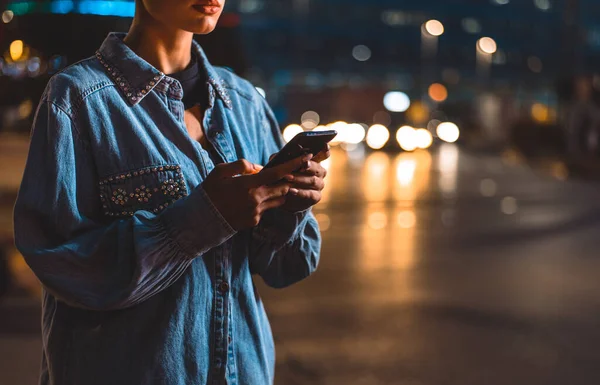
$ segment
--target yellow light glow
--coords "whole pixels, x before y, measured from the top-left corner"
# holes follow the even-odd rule
[[[553,163],[551,166],[551,172],[554,177],[558,179],[563,181],[568,179],[569,177],[569,170],[566,164],[562,162],[558,161]]]
[[[315,218],[319,224],[319,228],[322,232],[326,231],[330,228],[331,222],[330,218],[327,214],[321,213],[317,213],[319,214],[315,214]]]
[[[407,126],[403,126],[398,130],[396,135],[396,139],[401,148],[406,151],[414,151],[417,147],[417,140],[416,131],[413,127]]]
[[[457,189],[459,155],[458,148],[452,144],[444,143],[439,148],[437,163],[439,174],[438,185],[443,194],[454,195]]]
[[[400,186],[408,186],[412,184],[417,166],[416,160],[412,159],[401,159],[397,164],[396,170],[396,174],[397,180]]]
[[[381,230],[387,226],[387,217],[386,213],[382,212],[374,212],[369,215],[368,220],[368,226],[373,229],[377,230]]]
[[[365,139],[366,133],[364,127],[360,124],[355,123],[353,124],[348,124],[345,128],[343,139],[345,143],[352,144],[357,144],[361,142]]]
[[[532,118],[536,121],[540,123],[545,123],[549,121],[550,119],[550,109],[545,105],[541,103],[534,103],[531,109],[531,112]]]
[[[319,204],[320,207],[326,207],[331,201],[332,197],[336,197],[349,189],[347,185],[347,180],[344,176],[348,166],[348,156],[338,147],[331,148],[331,157],[321,162],[321,164],[328,172],[328,174],[324,189],[322,192],[322,198]]]
[[[444,32],[444,27],[442,23],[440,21],[436,20],[430,20],[425,24],[425,28],[428,33],[433,36],[441,36]]]
[[[437,136],[442,140],[449,143],[454,143],[459,139],[460,135],[460,131],[457,125],[453,123],[449,122],[445,122],[438,125],[437,130]]]
[[[390,182],[390,174],[394,175],[389,171],[390,167],[390,159],[388,154],[380,151],[368,154],[362,169],[361,183],[364,196],[367,202],[385,202],[389,196]]]
[[[429,97],[433,100],[437,102],[443,102],[447,99],[448,95],[448,93],[447,89],[444,85],[437,83],[435,83],[430,86],[428,91]]]
[[[486,54],[494,54],[497,50],[497,44],[494,39],[488,37],[484,37],[480,39],[479,39],[477,43],[477,46],[480,51]]]
[[[11,58],[13,61],[17,61],[23,56],[24,48],[24,44],[22,40],[16,40],[11,43],[9,50]]]
[[[286,142],[286,143],[290,141],[298,134],[304,131],[301,126],[300,126],[296,124],[291,124],[284,129],[283,133],[283,137]]]
[[[417,151],[415,152],[405,152],[401,153],[396,156],[394,165],[396,173],[396,180],[394,185],[393,194],[395,201],[405,203],[404,207],[413,206],[418,197],[431,188],[430,183],[432,159],[431,153],[427,151]]]
[[[414,124],[424,124],[428,120],[430,115],[430,111],[428,107],[423,103],[419,101],[415,101],[407,111],[407,116],[409,120]]]
[[[406,229],[414,227],[416,223],[416,216],[414,212],[415,211],[409,210],[411,211],[401,211],[397,216],[397,222],[400,227]]]
[[[335,145],[337,145],[346,141],[347,129],[348,123],[343,121],[336,121],[338,122],[331,123],[327,125],[327,129],[330,130],[335,130],[339,133],[338,134],[330,143],[330,144]]]
[[[7,252],[6,259],[8,266],[8,270],[11,274],[11,278],[14,278],[19,284],[19,286],[34,296],[41,296],[41,291],[39,281],[30,269],[22,255],[17,250],[10,246],[6,251]]]
[[[377,150],[382,148],[386,145],[389,140],[390,136],[389,130],[383,125],[376,124],[370,127],[367,133],[366,140],[368,146],[373,149]]]
[[[25,119],[30,116],[33,111],[33,104],[31,100],[32,99],[27,99],[20,104],[18,110],[20,119]]]
[[[430,147],[433,143],[433,137],[429,131],[425,129],[421,128],[422,129],[417,129],[415,133],[417,147],[421,149],[426,149]]]

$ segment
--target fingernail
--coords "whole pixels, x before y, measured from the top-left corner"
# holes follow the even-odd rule
[[[293,181],[294,180],[294,176],[292,175],[287,175],[283,178],[289,181]]]
[[[293,195],[298,195],[299,191],[298,189],[294,188],[290,188],[289,193],[291,193]]]
[[[305,162],[309,161],[313,158],[313,154],[309,154],[305,156],[302,160]]]

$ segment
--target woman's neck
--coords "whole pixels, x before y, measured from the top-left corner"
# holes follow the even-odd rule
[[[177,29],[171,29],[151,18],[150,15],[136,15],[131,27],[124,41],[134,52],[165,74],[171,74],[185,69],[189,64],[191,60],[191,49],[193,37],[193,33]]]

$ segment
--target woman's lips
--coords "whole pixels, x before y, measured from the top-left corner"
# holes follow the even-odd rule
[[[203,13],[207,15],[213,15],[219,13],[220,9],[221,9],[220,6],[211,5],[196,4],[192,6],[194,7],[193,8],[199,12]]]

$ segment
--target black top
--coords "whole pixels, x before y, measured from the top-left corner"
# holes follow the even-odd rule
[[[176,79],[180,82],[183,89],[183,102],[186,110],[199,103],[202,108],[207,108],[208,100],[206,82],[206,75],[201,70],[197,58],[192,54],[192,60],[188,66],[184,70],[168,75],[171,77]]]

